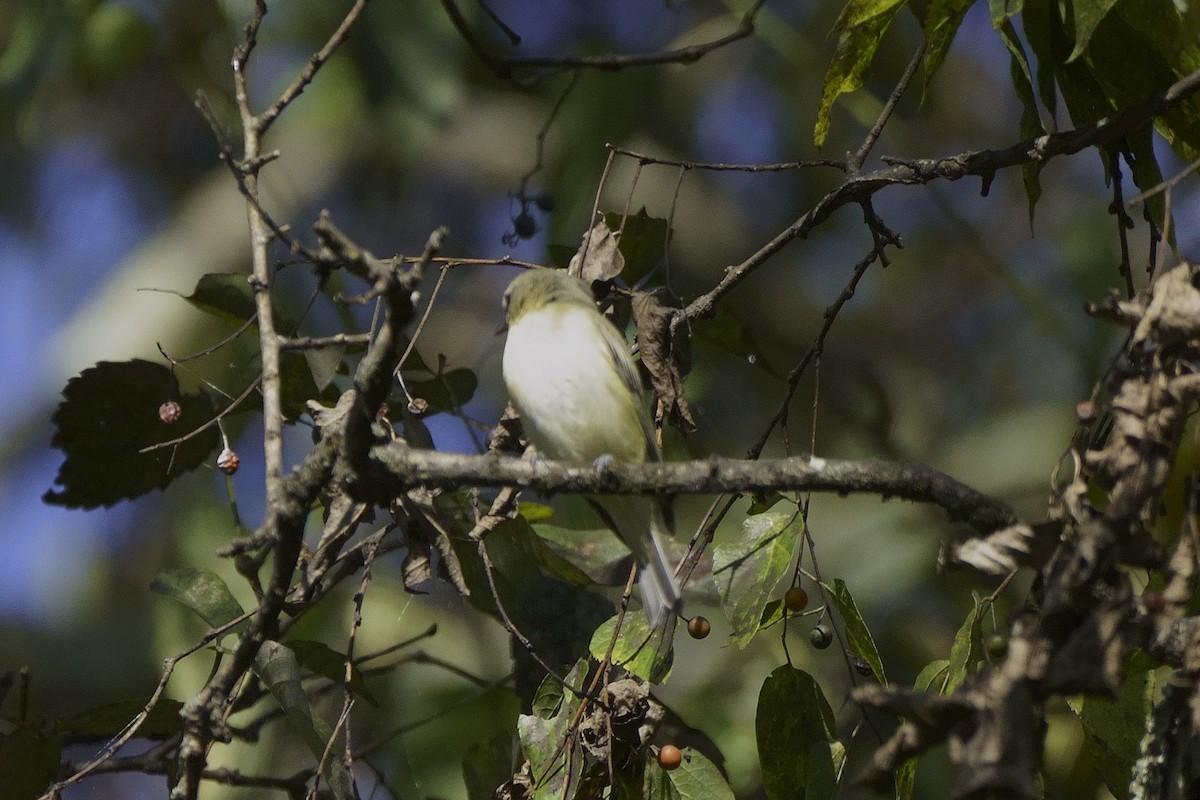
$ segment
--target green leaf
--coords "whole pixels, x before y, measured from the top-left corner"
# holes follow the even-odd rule
[[[660,218],[650,217],[644,206],[635,214],[625,219],[624,227],[621,228],[621,213],[606,212],[603,216],[605,222],[612,231],[621,230],[618,248],[624,258],[625,263],[621,276],[628,285],[633,286],[654,269],[661,260],[665,251],[668,232],[667,220]]]
[[[253,292],[249,280],[249,275],[245,273],[210,273],[201,277],[195,286],[191,295],[183,296],[187,301],[199,310],[233,323],[241,323],[255,316],[256,310]]]
[[[842,580],[836,578],[829,586],[829,595],[843,621],[847,639],[852,651],[870,666],[874,675],[881,685],[886,685],[887,681],[882,662],[872,637],[858,610],[854,600],[848,589]]]
[[[756,717],[756,734],[764,792],[769,800],[793,800],[800,797],[809,800],[825,800],[834,796],[843,751],[836,739],[833,713],[818,683],[809,673],[785,665],[778,668],[765,680],[759,695]]]
[[[338,388],[327,382],[324,388],[319,388],[314,378],[314,374],[306,357],[302,354],[294,352],[284,352],[280,357],[281,391],[282,408],[285,419],[292,422],[308,412],[306,404],[308,400],[318,400],[328,404],[334,404],[339,396]]]
[[[728,353],[744,358],[751,363],[761,367],[770,374],[775,374],[761,353],[760,349],[747,328],[727,305],[721,305],[711,317],[693,320],[691,326],[693,344],[715,351]]]
[[[1086,49],[1097,26],[1116,4],[1118,0],[1072,0],[1071,7],[1075,37],[1074,48],[1066,61],[1073,61],[1080,57]],[[1106,54],[1106,58],[1113,54]]]
[[[949,660],[943,659],[933,661],[921,670],[914,682],[913,691],[923,691],[930,690],[940,693],[946,693],[946,688],[950,664]]]
[[[699,751],[690,747],[680,748],[683,758],[679,767],[666,773],[667,779],[682,800],[734,800],[734,795],[725,778],[717,767]],[[648,771],[656,770],[663,772],[661,768],[649,766]],[[663,796],[647,794],[647,798]]]
[[[471,400],[478,386],[478,379],[474,372],[465,368],[456,368],[427,380],[406,382],[409,393],[416,398],[421,398],[428,401],[431,413],[456,411]]]
[[[931,79],[939,68],[968,9],[974,4],[975,0],[930,0],[924,23],[924,30],[927,47],[925,65],[923,92],[927,92]]]
[[[315,386],[319,391],[327,388],[337,374],[345,372],[345,367],[342,361],[346,347],[326,347],[318,349],[302,351]]]
[[[1068,703],[1079,719],[1088,736],[1088,742],[1098,769],[1107,786],[1117,800],[1128,800],[1130,793],[1130,779],[1136,762],[1142,753],[1141,740],[1146,728],[1146,719],[1152,712],[1155,686],[1153,661],[1143,651],[1135,651],[1126,662],[1125,674],[1116,698],[1111,700],[1098,697],[1077,697],[1068,699]]]
[[[284,644],[269,639],[262,646],[255,660],[255,672],[283,711],[290,728],[300,736],[316,760],[320,762],[328,747],[329,755],[325,760],[322,774],[338,800],[349,800],[354,797],[351,777],[342,760],[341,737],[336,735],[329,725],[311,706],[302,685],[300,664],[294,652]]]
[[[1002,25],[1021,12],[1023,5],[1023,0],[988,0],[990,17],[994,28],[999,29]]]
[[[59,727],[62,732],[81,739],[110,739],[116,737],[145,707],[147,699],[141,698],[102,705],[82,712],[62,721]],[[182,721],[179,714],[183,706],[181,702],[161,697],[150,710],[137,732],[138,738],[161,739],[169,738],[182,730]]]
[[[826,72],[814,130],[814,145],[821,147],[827,137],[833,103],[840,95],[857,90],[860,86],[881,40],[895,16],[904,5],[903,0],[850,0],[833,28],[839,39],[834,56]]]
[[[612,650],[612,662],[620,666],[633,675],[649,682],[659,684],[664,683],[669,676],[673,662],[674,652],[670,638],[674,631],[674,624],[661,625],[652,630],[644,615],[636,612],[626,613]],[[589,647],[589,652],[598,662],[603,660],[612,640],[618,617],[614,616],[600,625],[594,632]]]
[[[142,449],[189,433],[211,421],[215,413],[211,402],[205,394],[184,395],[169,368],[142,359],[123,362],[101,362],[71,379],[63,391],[63,399],[51,418],[56,430],[50,443],[64,452],[66,457],[54,481],[62,490],[49,489],[42,497],[46,503],[74,508],[94,508],[141,496],[153,489],[161,489],[204,462],[215,451],[220,438],[214,426],[175,446],[139,453]],[[179,403],[183,416],[173,425],[159,419],[159,406],[172,398]]]
[[[346,654],[334,650],[322,642],[310,640],[288,640],[287,645],[295,654],[301,666],[336,683],[344,683]],[[378,708],[380,704],[370,691],[362,674],[356,667],[352,666],[351,672],[350,687],[354,695],[364,700],[372,706]]]
[[[739,647],[745,647],[758,631],[764,608],[776,596],[779,583],[787,574],[804,524],[798,513],[768,513],[747,517],[743,523],[741,536],[737,542],[715,547],[713,555],[713,575],[724,611],[732,626],[732,641]]]
[[[1040,116],[1036,98],[1033,77],[1028,58],[1012,24],[1006,20],[999,29],[1001,38],[1010,54],[1010,75],[1015,90],[1022,104],[1022,113],[1020,119],[1019,134],[1023,141],[1046,133]],[[1045,162],[1034,160],[1022,165],[1022,176],[1027,199],[1030,225],[1032,229],[1036,205],[1042,194],[1040,174]]]
[[[27,725],[21,725],[5,735],[0,735],[0,800],[30,800],[40,795],[59,773],[62,745],[60,735]]]
[[[185,567],[181,568],[170,568],[160,571],[150,585],[151,590],[177,601],[195,612],[212,628],[219,627],[242,615],[244,610],[219,576],[209,571]],[[244,629],[249,621],[244,621],[228,632],[234,633]]]
[[[530,764],[531,773],[537,782],[534,797],[539,799],[569,796],[566,792],[567,781],[574,782],[579,772],[582,759],[573,756],[570,746],[559,749],[580,701],[574,693],[568,693],[558,687],[566,701],[558,704],[556,712],[548,717],[532,714],[518,716],[517,731],[522,753]],[[565,682],[577,691],[581,691],[588,672],[586,661],[580,661],[564,678]],[[547,676],[537,692],[544,697],[552,693],[546,686],[547,681],[555,681]]]
[[[564,698],[568,699],[568,703],[578,702],[576,696],[565,691],[562,683],[552,676],[548,675],[539,686],[534,696],[531,706],[533,713],[544,719],[552,719],[562,711]],[[590,664],[587,659],[579,659],[563,679],[567,685],[581,691],[587,678]],[[570,709],[573,714],[574,707]]]
[[[903,761],[897,769],[895,774],[896,800],[912,800],[915,787],[916,770],[918,761],[917,757],[912,757]]]
[[[463,775],[468,800],[492,800],[495,789],[512,776],[515,757],[512,734],[504,733],[488,740],[476,742],[468,747],[463,759],[462,766]]]
[[[980,660],[981,622],[979,615],[980,608],[977,600],[956,635],[951,650],[947,671],[947,677],[944,692],[950,693],[960,686],[972,668]]]

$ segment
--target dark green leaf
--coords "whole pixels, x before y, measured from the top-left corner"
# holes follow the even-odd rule
[[[770,800],[825,800],[832,797],[842,760],[843,749],[836,739],[833,713],[818,683],[807,673],[786,665],[778,668],[766,679],[760,691],[756,716],[756,733],[764,792]]]
[[[829,586],[829,596],[842,619],[848,642],[852,651],[869,665],[876,678],[881,684],[886,685],[887,681],[882,662],[873,639],[858,610],[851,594],[842,580],[836,578]]]
[[[924,30],[927,47],[925,59],[924,92],[928,91],[930,81],[940,66],[968,9],[974,4],[975,0],[931,0],[927,9],[924,25]]]
[[[195,307],[205,312],[234,323],[242,323],[256,315],[256,308],[252,289],[246,273],[223,274],[210,273],[200,277],[192,293],[184,298]]]
[[[178,445],[139,454],[140,449],[187,434],[212,420],[215,413],[211,402],[205,394],[183,395],[170,369],[142,359],[125,362],[102,362],[71,379],[63,391],[64,399],[51,417],[56,429],[50,444],[64,452],[66,459],[59,469],[55,482],[63,491],[51,489],[42,496],[46,503],[70,507],[93,508],[140,496],[154,489],[161,489],[204,462],[216,449],[219,439],[215,426]],[[183,417],[172,425],[159,419],[159,406],[172,398],[179,403]]]
[[[726,305],[720,305],[713,316],[694,320],[692,324],[693,343],[698,346],[739,356],[770,371],[766,361],[761,356],[760,351],[746,327]]]
[[[344,683],[346,655],[336,651],[319,641],[305,640],[288,640],[287,645],[295,654],[299,662],[303,667],[336,683]],[[361,673],[356,667],[352,667],[350,685],[354,695],[364,700],[372,706],[379,707],[379,702],[371,693]]]
[[[462,763],[463,776],[467,791],[467,800],[492,800],[495,789],[512,776],[515,757],[512,733],[505,733],[488,740],[476,742],[468,747]]]
[[[1006,22],[1021,12],[1023,5],[1023,0],[989,0],[989,13],[994,28],[998,29]]]
[[[635,214],[625,219],[623,229],[621,225],[621,213],[607,212],[602,216],[611,230],[615,231],[620,230],[619,248],[625,262],[621,275],[627,285],[633,286],[653,270],[662,259],[667,241],[667,220],[649,216],[644,206]]]
[[[457,368],[428,380],[412,381],[407,383],[408,392],[414,397],[426,400],[429,404],[431,412],[439,412],[456,411],[471,400],[478,386],[478,380],[474,372],[465,368]]]
[[[281,388],[282,409],[286,420],[294,421],[307,412],[306,401],[317,400],[329,404],[335,403],[340,394],[335,386],[328,384],[322,389],[318,388],[308,362],[304,355],[294,352],[284,352],[280,358]]]
[[[222,579],[213,572],[191,568],[171,568],[160,571],[150,585],[151,590],[177,601],[194,611],[213,629],[226,624],[245,612]],[[243,622],[229,632],[236,632],[244,628],[249,622]]]
[[[61,742],[59,735],[22,724],[6,735],[0,735],[0,800],[31,800],[41,795],[46,788],[57,776],[60,768]]]
[[[288,646],[269,639],[263,644],[255,661],[255,672],[283,711],[290,728],[301,737],[318,763],[323,758],[327,747],[331,751],[322,773],[338,800],[348,800],[354,797],[352,779],[341,758],[341,739],[312,707],[301,683],[301,668],[295,654]]]
[[[1074,61],[1085,51],[1098,24],[1112,9],[1116,4],[1118,0],[1072,0],[1070,6],[1073,17],[1073,25],[1075,36],[1074,48],[1067,60]],[[1114,54],[1106,54],[1106,59]]]
[[[1032,74],[1027,56],[1012,24],[1006,20],[1000,27],[1001,38],[1010,53],[1010,75],[1016,92],[1023,105],[1018,134],[1024,141],[1033,138],[1046,132],[1039,113]],[[1027,198],[1030,225],[1032,229],[1036,205],[1041,196],[1040,174],[1045,162],[1034,160],[1022,165],[1022,175]]]
[[[1146,728],[1146,721],[1153,708],[1154,686],[1154,663],[1143,651],[1135,651],[1127,661],[1123,680],[1116,698],[1111,700],[1098,697],[1076,697],[1068,700],[1069,705],[1079,718],[1088,738],[1097,768],[1109,789],[1118,800],[1128,800],[1130,793],[1130,781],[1135,763],[1142,754],[1141,741]]]
[[[652,630],[644,615],[636,612],[626,614],[614,644],[613,637],[617,619],[616,615],[602,624],[594,631],[589,650],[593,658],[601,662],[612,643],[612,663],[619,665],[632,675],[653,683],[664,683],[669,676],[673,662],[674,651],[669,637],[674,631],[674,624],[661,625]]]
[[[689,747],[681,748],[683,759],[678,769],[666,772],[667,778],[682,800],[734,800],[734,795],[725,778],[717,767],[699,751]],[[656,769],[652,766],[648,771]]]
[[[60,723],[60,730],[75,737],[87,739],[110,739],[118,735],[144,708],[147,701],[143,698],[107,704],[80,713]],[[136,733],[139,738],[164,739],[182,731],[182,721],[179,715],[183,704],[176,700],[160,698],[150,711]]]
[[[802,520],[798,513],[768,513],[747,517],[743,523],[741,536],[737,542],[716,547],[713,556],[713,575],[724,611],[732,626],[732,641],[739,647],[745,647],[758,631],[764,608],[776,596],[779,583],[787,575],[798,540],[803,528]]]

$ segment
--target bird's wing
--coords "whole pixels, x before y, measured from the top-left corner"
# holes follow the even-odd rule
[[[627,343],[614,326],[609,324],[606,319],[604,340],[609,356],[614,363],[623,384],[629,391],[634,401],[646,444],[646,461],[661,461],[661,451],[658,445],[651,418],[642,398],[644,388],[636,365],[629,353]]]

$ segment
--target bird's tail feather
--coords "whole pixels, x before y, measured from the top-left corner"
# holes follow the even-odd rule
[[[661,506],[653,498],[606,496],[589,498],[593,505],[610,526],[631,550],[639,566],[639,586],[642,602],[651,626],[655,628],[681,609],[681,591],[663,547],[662,537],[669,532]]]

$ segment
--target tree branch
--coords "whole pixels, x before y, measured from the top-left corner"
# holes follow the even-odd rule
[[[715,458],[700,461],[655,463],[616,463],[600,466],[584,466],[542,459],[530,460],[494,455],[474,456],[415,449],[397,442],[375,447],[370,455],[379,468],[362,487],[376,497],[391,497],[416,485],[448,488],[464,486],[515,486],[547,493],[663,494],[718,493],[748,491],[817,491],[872,494],[934,504],[945,509],[953,520],[964,522],[983,532],[1014,524],[1019,518],[1006,503],[974,490],[926,464],[802,457],[758,461]]]

